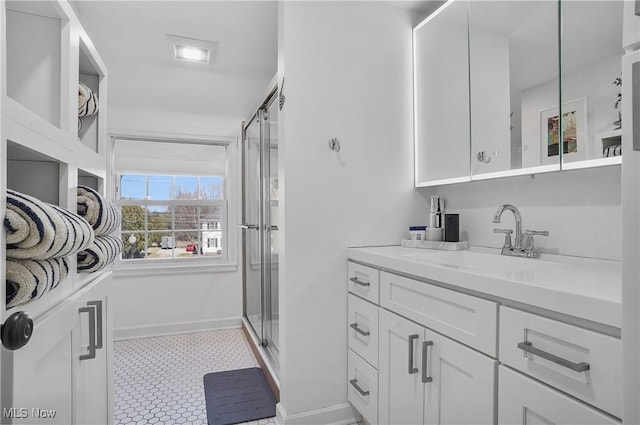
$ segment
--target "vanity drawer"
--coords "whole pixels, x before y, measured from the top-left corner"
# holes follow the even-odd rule
[[[436,331],[470,346],[491,356],[496,358],[497,307],[496,303],[450,290],[426,283],[385,272],[381,272],[380,281],[380,304],[386,308]]]
[[[501,362],[508,365],[605,411],[617,417],[621,417],[622,348],[620,339],[554,320],[506,307],[500,307],[500,346],[499,357]]]
[[[373,268],[352,262],[348,262],[348,291],[358,295],[376,304],[379,302],[379,271]]]
[[[370,424],[378,424],[378,371],[348,348],[348,377],[347,381],[348,391],[348,400],[366,420]]]
[[[589,406],[519,373],[509,369],[504,366],[499,366],[498,416],[498,424],[510,425],[540,423],[548,424],[613,425],[620,425],[620,423]]]
[[[349,327],[348,346],[376,368],[378,361],[378,342],[379,338],[378,327],[378,306],[370,303],[352,294],[348,294],[348,325]]]

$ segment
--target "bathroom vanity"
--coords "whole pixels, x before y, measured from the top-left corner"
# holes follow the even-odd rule
[[[388,246],[384,247],[352,248],[348,249],[348,400],[370,424],[442,424],[446,423],[505,424],[540,422],[548,423],[619,424],[622,413],[621,272],[620,262],[548,255],[535,259],[501,256],[499,250],[478,248],[454,252]]]

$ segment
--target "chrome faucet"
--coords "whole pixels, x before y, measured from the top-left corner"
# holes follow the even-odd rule
[[[506,210],[510,211],[514,214],[515,220],[515,236],[513,246],[511,242],[511,234],[514,232],[510,229],[494,229],[494,233],[505,233],[505,240],[501,254],[503,255],[516,256],[530,258],[539,258],[539,253],[535,247],[534,236],[537,235],[548,236],[550,232],[546,231],[525,230],[524,236],[522,232],[522,218],[518,209],[514,206],[510,204],[505,204],[500,206],[494,216],[493,223],[500,223],[502,213]]]
[[[514,206],[510,204],[505,204],[500,206],[494,216],[493,223],[500,223],[500,219],[502,214],[505,210],[511,211],[514,215],[515,219],[515,237],[513,249],[516,250],[521,250],[522,246],[522,220],[521,215],[518,209]],[[500,230],[499,228],[495,230]]]

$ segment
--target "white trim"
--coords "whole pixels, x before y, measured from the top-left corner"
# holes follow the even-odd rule
[[[471,176],[471,181],[476,181],[500,178],[504,177],[508,177],[526,175],[533,175],[545,173],[552,172],[560,171],[560,167],[559,162],[558,164],[554,164],[531,167],[516,169],[500,171],[488,173],[475,174]]]
[[[120,260],[113,269],[114,274],[114,278],[123,278],[144,276],[197,274],[233,272],[237,271],[238,267],[237,263],[226,263],[212,264],[210,259],[202,258],[203,259],[185,260],[144,260],[146,259],[124,261]]]
[[[141,132],[118,130],[111,130],[109,136],[117,140],[129,140],[152,141],[174,142],[183,143],[206,142],[213,144],[223,144],[228,145],[237,141],[239,137],[217,136],[193,134],[169,133]]]
[[[201,332],[214,330],[233,329],[241,328],[241,319],[239,318],[233,318],[210,320],[172,323],[157,325],[151,325],[114,329],[113,333],[113,337],[115,341],[141,338],[163,336]]]
[[[344,403],[325,408],[291,415],[288,416],[281,402],[276,405],[276,423],[280,425],[291,425],[295,424],[316,425],[347,425],[357,423],[360,417],[350,403]]]
[[[416,187],[421,187],[436,186],[450,184],[459,183],[463,183],[471,181],[471,176],[465,176],[463,177],[459,177],[451,178],[421,182],[416,182]]]

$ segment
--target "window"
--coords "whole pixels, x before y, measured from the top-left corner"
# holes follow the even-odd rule
[[[204,257],[219,258],[225,257],[225,227],[227,211],[227,204],[225,198],[225,176],[186,176],[127,174],[120,174],[119,183],[119,201],[122,213],[121,235],[124,246],[122,256],[123,260],[183,259]]]

